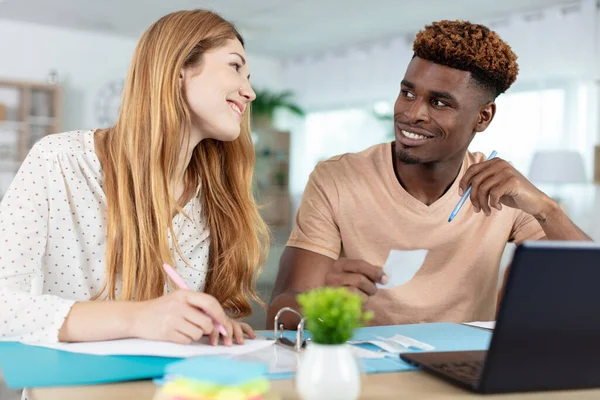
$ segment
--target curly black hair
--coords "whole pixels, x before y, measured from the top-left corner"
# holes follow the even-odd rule
[[[509,45],[500,38],[498,34],[485,26],[467,21],[453,21],[443,20],[427,26],[417,34],[413,46],[414,56],[456,69],[470,72],[474,80],[481,86],[489,90],[496,97],[507,90],[516,80],[518,73],[517,57]]]

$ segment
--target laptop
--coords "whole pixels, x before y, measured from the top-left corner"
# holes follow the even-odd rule
[[[590,242],[563,242],[539,241],[524,243],[516,249],[506,283],[489,349],[484,351],[433,352],[405,353],[400,355],[402,360],[478,393],[502,393],[600,387],[600,245]]]

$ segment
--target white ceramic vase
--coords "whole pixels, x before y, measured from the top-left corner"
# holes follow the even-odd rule
[[[303,400],[352,400],[357,399],[360,393],[361,383],[360,371],[350,346],[346,344],[336,345],[325,345],[309,342],[300,359],[297,367],[296,382],[296,391]]]

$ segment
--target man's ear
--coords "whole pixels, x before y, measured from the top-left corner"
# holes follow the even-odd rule
[[[492,101],[480,107],[475,128],[475,132],[483,132],[489,125],[493,119],[495,115],[496,111],[496,105],[494,101]]]

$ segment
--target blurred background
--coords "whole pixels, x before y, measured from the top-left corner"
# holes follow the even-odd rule
[[[470,0],[369,0],[252,0],[103,0],[0,0],[0,198],[5,192],[31,145],[44,135],[63,131],[111,126],[117,116],[122,85],[137,39],[152,22],[172,11],[195,8],[210,8],[236,24],[245,38],[254,87],[259,96],[253,107],[253,133],[257,151],[255,186],[264,208],[263,214],[273,229],[274,245],[258,285],[262,298],[268,303],[282,250],[309,175],[317,162],[337,154],[358,151],[393,138],[391,111],[406,67],[411,58],[414,35],[426,24],[439,19],[466,19],[488,25],[513,47],[519,58],[520,74],[514,86],[497,100],[498,112],[490,128],[475,139],[470,149],[490,154],[492,148],[561,203],[572,219],[596,240],[600,238],[600,133],[598,80],[600,76],[599,14],[597,1],[516,0],[492,1]],[[265,326],[264,313],[259,306],[250,321],[257,329]],[[508,245],[503,264],[507,262],[513,249]]]

